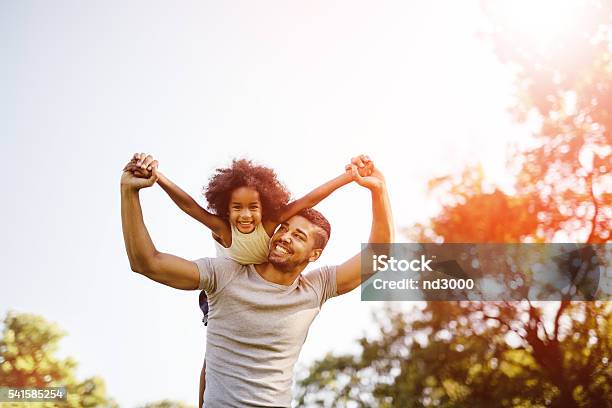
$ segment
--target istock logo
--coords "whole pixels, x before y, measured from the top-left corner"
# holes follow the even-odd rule
[[[398,259],[384,255],[373,255],[373,271],[377,272],[392,271],[402,271],[400,272],[412,271],[416,272],[423,271],[433,271],[429,265],[432,261],[431,259],[426,259],[424,255],[421,255],[420,259],[407,260],[405,259]]]

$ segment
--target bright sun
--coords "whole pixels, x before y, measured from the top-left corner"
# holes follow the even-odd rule
[[[556,41],[571,33],[577,23],[579,12],[584,3],[578,0],[515,0],[511,1],[501,0],[486,2],[486,8],[495,15],[498,20],[517,35],[527,39],[538,48],[550,46]]]

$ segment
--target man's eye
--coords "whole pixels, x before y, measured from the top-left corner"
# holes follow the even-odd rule
[[[294,234],[294,237],[300,240],[300,241],[304,241],[304,237],[300,234]]]

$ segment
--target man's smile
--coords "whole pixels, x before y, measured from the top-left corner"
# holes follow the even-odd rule
[[[287,254],[291,254],[293,251],[291,249],[284,245],[278,242],[273,246],[273,250],[278,253],[286,255]]]

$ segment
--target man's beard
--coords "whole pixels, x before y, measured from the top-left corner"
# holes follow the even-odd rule
[[[277,269],[283,272],[292,272],[296,269],[301,265],[308,262],[307,260],[285,259],[278,259],[273,256],[269,254],[268,258],[268,262],[274,266]]]

